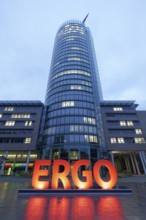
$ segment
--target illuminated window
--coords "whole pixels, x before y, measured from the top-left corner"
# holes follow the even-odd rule
[[[138,134],[142,134],[142,130],[140,129],[135,129],[135,133]]]
[[[87,117],[83,117],[83,121],[84,123],[95,124],[95,119],[93,118]]]
[[[79,159],[79,152],[77,151],[70,151],[70,159],[75,160]]]
[[[76,50],[81,50],[81,48],[77,47],[71,47],[71,49]]]
[[[86,60],[81,58],[76,57],[72,57],[67,59],[69,60],[67,61],[81,61],[86,63],[90,63]]]
[[[52,79],[59,77],[63,75],[72,74],[79,74],[87,76],[90,76],[90,73],[85,71],[79,70],[65,70],[67,71],[63,71],[58,73],[54,76],[53,75]]]
[[[116,111],[123,111],[123,108],[121,107],[114,107],[113,110]]]
[[[137,143],[145,143],[145,139],[143,138],[134,138],[136,144]]]
[[[34,155],[30,155],[30,158],[37,159],[37,154],[32,154]]]
[[[129,126],[133,126],[133,124],[134,126],[133,121],[127,121],[127,125]]]
[[[126,126],[126,121],[120,121],[120,125],[122,126]]]
[[[25,144],[30,144],[31,142],[31,138],[25,138]]]
[[[91,126],[79,125],[70,125],[70,132],[79,132],[92,133],[96,133],[96,128]]]
[[[59,31],[58,36],[58,37],[62,37],[61,36],[65,38],[63,39],[68,38],[70,37],[68,36],[66,37],[67,34],[71,34],[78,33],[84,35],[85,33],[84,29],[80,27],[76,26],[69,26],[67,27],[66,25],[64,29],[63,27],[63,29]]]
[[[74,101],[64,101],[66,102],[62,102],[62,107],[67,107],[74,106]]]
[[[5,124],[5,126],[14,126],[15,125],[15,121],[6,121]]]
[[[66,39],[66,41],[71,41],[75,39],[73,38],[69,38],[71,39]]]
[[[73,91],[74,89],[77,90],[75,89],[80,90],[82,89],[82,86],[76,85],[71,85],[70,89],[71,88]]]
[[[113,143],[117,143],[121,144],[125,143],[124,138],[110,138],[110,141],[113,145]]]
[[[117,142],[116,138],[110,138],[110,142],[113,143],[117,143]]]
[[[30,118],[30,114],[12,114],[11,118]]]
[[[12,107],[6,107],[5,106],[4,111],[13,111],[15,109]]]
[[[126,121],[128,122],[124,121],[120,121],[120,125],[123,126],[133,126],[134,125],[133,121]]]
[[[75,50],[79,50],[87,52],[86,51],[88,50],[78,47],[71,47],[70,49]]]
[[[88,87],[83,85],[84,86],[80,85],[72,85],[69,87],[73,90],[82,90],[91,91],[91,88]]]
[[[82,132],[83,130],[83,126],[81,125],[70,125],[70,132]]]
[[[119,144],[120,143],[121,145],[121,143],[125,143],[124,138],[117,138]]]
[[[31,126],[32,125],[32,121],[25,121],[25,126]]]
[[[80,82],[84,85],[91,86],[91,83],[86,81],[82,81]]]
[[[80,61],[82,59],[75,57],[71,58],[68,58],[68,61],[74,60],[75,61]]]
[[[90,143],[94,142],[92,143],[98,143],[97,136],[89,135],[84,135],[85,141],[88,142],[92,142]]]
[[[2,118],[2,114],[0,114],[0,118]]]
[[[54,159],[58,159],[59,157],[59,152],[57,151],[53,151],[52,154],[53,154],[52,157]]]
[[[70,132],[74,132],[74,125],[70,125]]]
[[[89,142],[93,142],[97,143],[97,137],[92,135],[89,135]]]

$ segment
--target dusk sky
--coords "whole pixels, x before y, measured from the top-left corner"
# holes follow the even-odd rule
[[[55,36],[58,29],[61,24],[70,19],[74,19],[83,20],[89,11],[89,15],[85,24],[90,28],[93,37],[99,71],[103,94],[105,100],[136,100],[136,103],[140,104],[139,109],[146,109],[146,0],[76,0],[72,1],[66,0],[14,0],[0,0],[0,100],[40,100],[44,103],[45,94],[53,48]]]

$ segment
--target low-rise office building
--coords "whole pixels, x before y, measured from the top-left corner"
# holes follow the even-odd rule
[[[21,171],[31,171],[35,160],[37,157],[38,153],[37,149],[38,145],[41,120],[42,117],[43,105],[40,101],[0,101],[0,170],[1,174],[10,174]]]
[[[146,111],[140,111],[136,110],[137,104],[133,101],[101,101],[101,111],[102,115],[103,127],[105,139],[106,149],[111,155],[111,159],[116,167],[118,172],[128,172],[132,174],[146,174]]]

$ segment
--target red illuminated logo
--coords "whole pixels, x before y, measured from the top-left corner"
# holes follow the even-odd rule
[[[32,186],[36,189],[48,189],[46,188],[58,189],[59,187],[59,179],[62,182],[64,189],[71,189],[71,184],[69,179],[68,176],[70,172],[70,164],[65,160],[54,160],[52,168],[52,179],[51,183],[47,180],[42,180],[39,178],[49,176],[49,170],[47,169],[41,169],[41,167],[48,166],[46,167],[51,166],[51,160],[36,160],[35,162],[33,175],[32,180]],[[106,160],[99,160],[94,164],[93,169],[93,175],[96,182],[101,188],[105,189],[109,189],[113,188],[116,184],[117,180],[117,174],[116,169],[112,163],[110,161]],[[80,167],[83,166],[89,166],[90,164],[90,160],[85,159],[81,159],[81,160],[76,161],[73,166],[71,174],[74,185],[80,189],[87,189],[92,187],[93,186],[93,182],[92,171],[90,170],[83,170],[82,172],[82,176],[86,178],[86,181],[83,181],[79,178],[78,173]],[[100,175],[100,170],[102,166],[104,166],[108,169],[110,177],[108,181],[103,180]],[[61,173],[60,171],[60,167],[63,165],[64,169]]]

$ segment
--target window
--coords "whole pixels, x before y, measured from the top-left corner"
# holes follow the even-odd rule
[[[74,58],[68,58],[68,61],[74,60],[75,61],[80,61],[81,59],[77,57],[72,57]]]
[[[119,144],[125,143],[124,138],[117,138],[118,142],[119,143],[121,143]]]
[[[67,61],[81,61],[86,63],[90,63],[85,59],[84,59],[77,57],[71,57],[67,59],[69,60]]]
[[[140,129],[135,129],[135,133],[138,134],[142,134],[142,130]]]
[[[15,121],[6,121],[5,124],[5,126],[14,126],[15,125]]]
[[[30,118],[30,114],[13,114],[12,113],[11,118]]]
[[[30,144],[31,142],[31,138],[25,138],[25,144]]]
[[[63,136],[56,136],[54,140],[54,143],[64,143],[65,141],[65,137]]]
[[[81,83],[84,85],[91,86],[91,83],[87,81],[83,81],[82,79]]]
[[[58,129],[60,127],[55,128],[57,127],[51,127],[49,128],[44,130],[44,134],[50,134],[48,135],[52,134],[55,134],[55,129]]]
[[[121,107],[114,107],[113,110],[116,111],[123,111],[123,108]]]
[[[95,124],[95,118],[87,117],[83,117],[83,121],[84,123]]]
[[[133,121],[127,121],[127,125],[129,126],[133,126],[133,124],[134,126]]]
[[[79,132],[92,133],[96,133],[96,128],[91,126],[87,126],[83,125],[85,126],[79,125],[70,125],[70,130],[69,128],[70,132]]]
[[[110,138],[110,142],[113,143],[117,143],[117,142],[116,138]]]
[[[97,136],[89,135],[84,135],[85,142],[98,143]]]
[[[66,39],[66,41],[71,41],[75,39],[73,38],[69,38],[71,39]]]
[[[92,90],[90,87],[82,85],[71,85],[70,88],[72,90],[83,90],[91,92]]]
[[[124,138],[110,138],[110,141],[112,144],[117,143],[121,143],[119,144],[125,143]]]
[[[120,126],[126,126],[126,121],[120,121]]]
[[[70,151],[70,158],[71,160],[75,160],[79,159],[79,151],[77,150],[75,151]]]
[[[5,106],[4,111],[13,111],[15,109],[12,107],[6,107]]]
[[[53,150],[52,153],[52,158],[54,159],[58,159],[59,157],[59,152],[57,150]]]
[[[133,121],[120,121],[120,126],[133,126],[134,125]]]
[[[78,50],[87,51],[85,49],[78,47],[71,47],[72,50]]]
[[[70,132],[74,132],[74,125],[70,125]]]
[[[32,125],[32,121],[25,121],[25,126],[31,126]]]
[[[74,106],[74,101],[64,101],[66,102],[62,102],[62,107],[67,107]]]
[[[2,114],[0,114],[0,118],[2,118]]]
[[[70,85],[72,86],[69,88],[74,89],[80,90],[84,88],[83,87],[79,85]]]
[[[143,138],[134,138],[136,144],[137,143],[145,143],[145,139]]]
[[[67,71],[63,71],[58,73],[54,76],[53,75],[52,79],[65,75],[70,74],[79,74],[87,76],[90,76],[90,73],[85,71],[79,70],[65,70]]]

